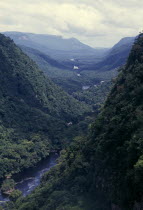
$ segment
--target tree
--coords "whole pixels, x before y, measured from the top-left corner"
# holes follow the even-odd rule
[[[14,202],[19,198],[22,196],[22,192],[19,190],[15,190],[10,194],[9,199]]]

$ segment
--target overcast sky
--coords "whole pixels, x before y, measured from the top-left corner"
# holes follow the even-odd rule
[[[77,38],[81,41],[94,47],[109,47],[113,45],[117,42],[123,37],[129,36],[133,36],[137,35],[139,31],[143,28],[143,1],[139,0],[0,0],[0,31],[14,31],[29,32],[47,34],[61,35],[64,37],[73,37]]]

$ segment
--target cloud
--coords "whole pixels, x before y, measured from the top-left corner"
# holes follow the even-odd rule
[[[142,21],[143,15],[142,11],[143,7],[143,3],[138,0],[94,0],[37,0],[8,0],[0,2],[0,25],[1,31],[17,31],[39,33],[45,33],[50,34],[61,35],[65,37],[75,37],[88,44],[92,46],[102,47],[108,47],[113,45],[123,37],[128,36],[135,36],[139,31],[142,27]]]

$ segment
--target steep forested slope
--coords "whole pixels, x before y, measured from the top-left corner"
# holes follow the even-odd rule
[[[4,35],[0,34],[0,178],[1,178],[8,173],[12,173],[17,172],[26,167],[32,166],[34,164],[42,158],[48,155],[52,148],[58,148],[62,142],[64,135],[65,129],[67,129],[67,123],[71,121],[75,123],[79,121],[82,115],[90,110],[89,108],[74,99],[63,91],[43,75],[42,71],[39,70],[36,64],[17,47],[11,39],[5,37]]]
[[[96,121],[92,126],[89,136],[86,138],[77,138],[70,146],[67,150],[62,152],[61,161],[57,166],[44,176],[40,187],[35,190],[36,191],[26,198],[20,198],[16,203],[15,208],[21,210],[28,209],[39,210],[37,209],[62,210],[60,209],[68,210],[72,209],[101,210],[119,209],[124,210],[142,209],[143,185],[143,100],[143,33],[137,39],[132,49],[125,67],[121,69],[121,71],[100,115]]]
[[[128,57],[133,44],[135,39],[135,37],[126,37],[122,39],[110,49],[105,57],[103,57],[101,61],[95,63],[94,61],[91,65],[89,63],[88,66],[85,64],[81,67],[81,69],[88,70],[108,71],[116,68],[120,67],[126,63]]]

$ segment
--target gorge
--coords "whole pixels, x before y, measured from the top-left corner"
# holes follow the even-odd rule
[[[132,210],[142,208],[142,197],[143,193],[142,189],[142,158],[143,154],[142,145],[142,129],[143,121],[142,114],[143,104],[142,100],[143,62],[143,33],[137,37],[129,55],[128,59],[124,66],[116,69],[117,77],[112,78],[112,81],[103,79],[95,86],[95,81],[91,87],[83,91],[76,89],[73,84],[73,92],[66,91],[53,82],[44,72],[40,70],[36,63],[32,60],[10,39],[1,34],[0,37],[0,82],[1,86],[0,93],[1,98],[0,103],[0,173],[2,188],[5,183],[5,177],[12,177],[17,183],[15,188],[23,192],[23,196],[16,190],[11,193],[10,200],[2,205],[2,209],[11,210],[101,210],[109,210],[113,209]],[[60,156],[56,166],[56,155],[50,156],[52,151],[60,151]],[[105,78],[107,69],[101,73]],[[1,194],[1,202],[6,200]],[[111,73],[109,69],[108,76]]]

